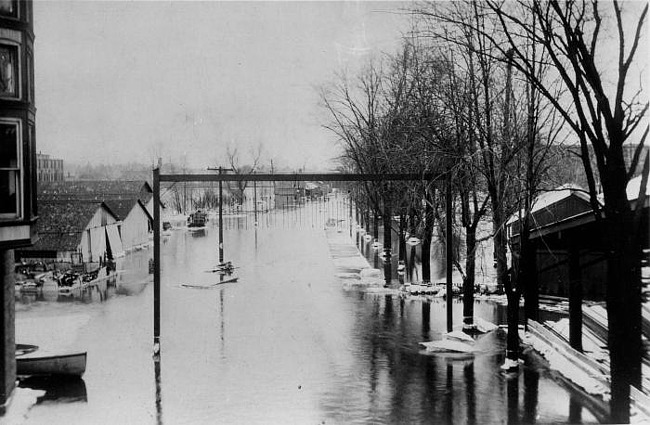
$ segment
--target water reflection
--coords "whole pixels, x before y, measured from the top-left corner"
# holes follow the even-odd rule
[[[162,359],[159,355],[158,358],[154,360],[155,388],[155,399],[156,421],[156,425],[163,425],[162,396],[162,391],[161,368],[161,363]]]
[[[446,356],[424,352],[418,342],[440,339],[445,329],[446,305],[443,301],[400,297],[396,294],[343,290],[334,273],[322,227],[312,230],[263,228],[225,231],[226,258],[239,266],[240,281],[207,292],[181,288],[180,282],[213,283],[217,276],[203,271],[215,264],[218,253],[215,228],[207,226],[204,237],[195,237],[186,231],[175,231],[160,251],[163,257],[161,293],[163,351],[160,362],[151,362],[152,289],[148,282],[147,257],[138,262],[128,257],[113,290],[109,284],[105,300],[89,303],[42,303],[36,308],[23,308],[17,337],[52,332],[43,325],[70,313],[70,318],[55,329],[65,329],[57,338],[74,335],[74,344],[89,348],[89,362],[85,379],[92,392],[84,409],[35,405],[25,422],[54,424],[91,423],[102,417],[106,423],[169,423],[224,424],[343,423],[383,424],[410,423],[503,423],[508,418],[512,421],[566,422],[577,409],[568,403],[582,406],[580,416],[583,422],[597,422],[586,400],[556,382],[538,367],[510,379],[499,370],[504,354],[504,335],[495,331],[477,342],[481,353],[469,356]],[[501,312],[494,304],[476,301],[475,314],[498,323]],[[455,299],[452,305],[455,324],[462,321],[462,304]],[[77,332],[68,332],[66,326],[75,324]]]
[[[539,372],[529,367],[525,367],[523,371],[524,401],[522,423],[528,424],[532,424],[536,422],[538,403],[539,381]],[[569,420],[571,423],[571,416],[569,413]]]
[[[87,402],[86,386],[83,379],[77,377],[67,378],[69,377],[41,376],[35,376],[26,378],[20,380],[18,386],[22,388],[27,388],[44,391],[44,394],[37,397],[36,404],[53,403],[68,403]]]

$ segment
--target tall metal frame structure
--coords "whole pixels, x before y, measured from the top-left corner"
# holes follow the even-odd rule
[[[221,183],[225,181],[249,181],[253,182],[264,181],[268,182],[281,181],[317,181],[340,182],[383,181],[422,181],[428,183],[446,175],[429,173],[419,174],[410,173],[394,174],[328,173],[254,174],[196,174],[161,174],[159,166],[153,170],[154,230],[154,358],[159,361],[160,347],[160,225],[160,182],[217,182]],[[452,324],[452,286],[451,277],[452,263],[451,238],[447,238],[447,280],[446,284],[447,294],[447,326],[449,331]],[[451,234],[451,206],[450,197],[451,181],[450,174],[446,174],[447,186],[447,235]]]

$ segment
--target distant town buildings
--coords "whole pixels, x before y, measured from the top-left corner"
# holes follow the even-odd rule
[[[56,159],[47,154],[39,153],[36,154],[37,162],[37,178],[38,182],[60,182],[65,180],[64,163],[63,159]]]

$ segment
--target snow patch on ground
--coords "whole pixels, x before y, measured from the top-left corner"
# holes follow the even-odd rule
[[[610,397],[610,393],[609,386],[603,382],[605,378],[596,371],[589,373],[582,369],[577,367],[570,361],[553,347],[542,340],[526,332],[522,338],[524,342],[532,346],[538,352],[549,362],[550,368],[556,370],[568,379],[585,390],[589,394],[601,396],[603,400],[608,401]]]
[[[46,391],[40,390],[32,390],[34,389],[16,387],[14,390],[9,403],[9,407],[2,419],[1,423],[15,425],[23,423],[27,420],[27,412],[37,403],[37,398],[44,395]]]

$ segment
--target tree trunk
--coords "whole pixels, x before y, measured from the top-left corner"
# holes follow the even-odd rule
[[[392,215],[391,208],[389,203],[385,203],[383,215],[383,231],[384,235],[383,239],[384,272],[385,282],[385,286],[387,286],[391,283],[392,277],[391,263],[392,237],[391,233],[392,229]]]
[[[406,221],[406,216],[403,214],[400,215],[399,232],[399,255],[398,259],[402,261],[406,262],[406,243],[405,239]]]
[[[385,258],[386,258],[388,263],[390,261],[392,246],[392,213],[390,205],[387,202],[384,207],[383,217],[383,246]]]
[[[634,227],[631,212],[627,199],[610,195],[605,189],[606,221],[609,232],[610,254],[607,263],[607,301],[611,381],[611,399],[610,406],[612,422],[627,423],[630,417],[629,407],[630,385],[640,388],[641,380],[641,358],[642,354],[641,335],[641,300],[640,269],[641,251]]]
[[[528,239],[528,247],[526,250],[526,257],[522,259],[524,268],[523,272],[525,281],[522,282],[524,291],[525,311],[525,318],[537,321],[539,320],[539,292],[537,268],[537,245]]]
[[[421,260],[422,262],[422,275],[423,283],[428,284],[431,282],[430,257],[430,253],[432,238],[434,219],[434,212],[432,202],[432,196],[427,195],[427,201],[425,205],[425,221],[424,232],[422,240],[422,246],[421,250],[422,256]]]
[[[373,236],[374,240],[378,240],[379,236],[379,217],[376,211],[374,212],[373,229]]]
[[[581,276],[579,249],[572,245],[569,249],[569,325],[570,329],[569,336],[569,340],[571,347],[581,352],[583,351],[582,342],[582,304],[583,298]]]
[[[494,243],[495,256],[497,272],[497,286],[501,292],[504,288],[507,298],[507,324],[508,330],[506,352],[507,359],[517,361],[519,353],[519,337],[518,333],[519,311],[519,301],[520,295],[519,290],[514,287],[517,283],[517,277],[508,271],[507,265],[506,248],[506,237],[502,212],[497,204],[493,209]],[[518,270],[517,266],[513,264],[511,270]]]
[[[476,237],[476,226],[468,226],[466,229],[466,253],[465,278],[463,284],[463,328],[468,329],[473,329],[474,327],[473,319],[474,313],[474,297],[475,275],[475,259]]]

